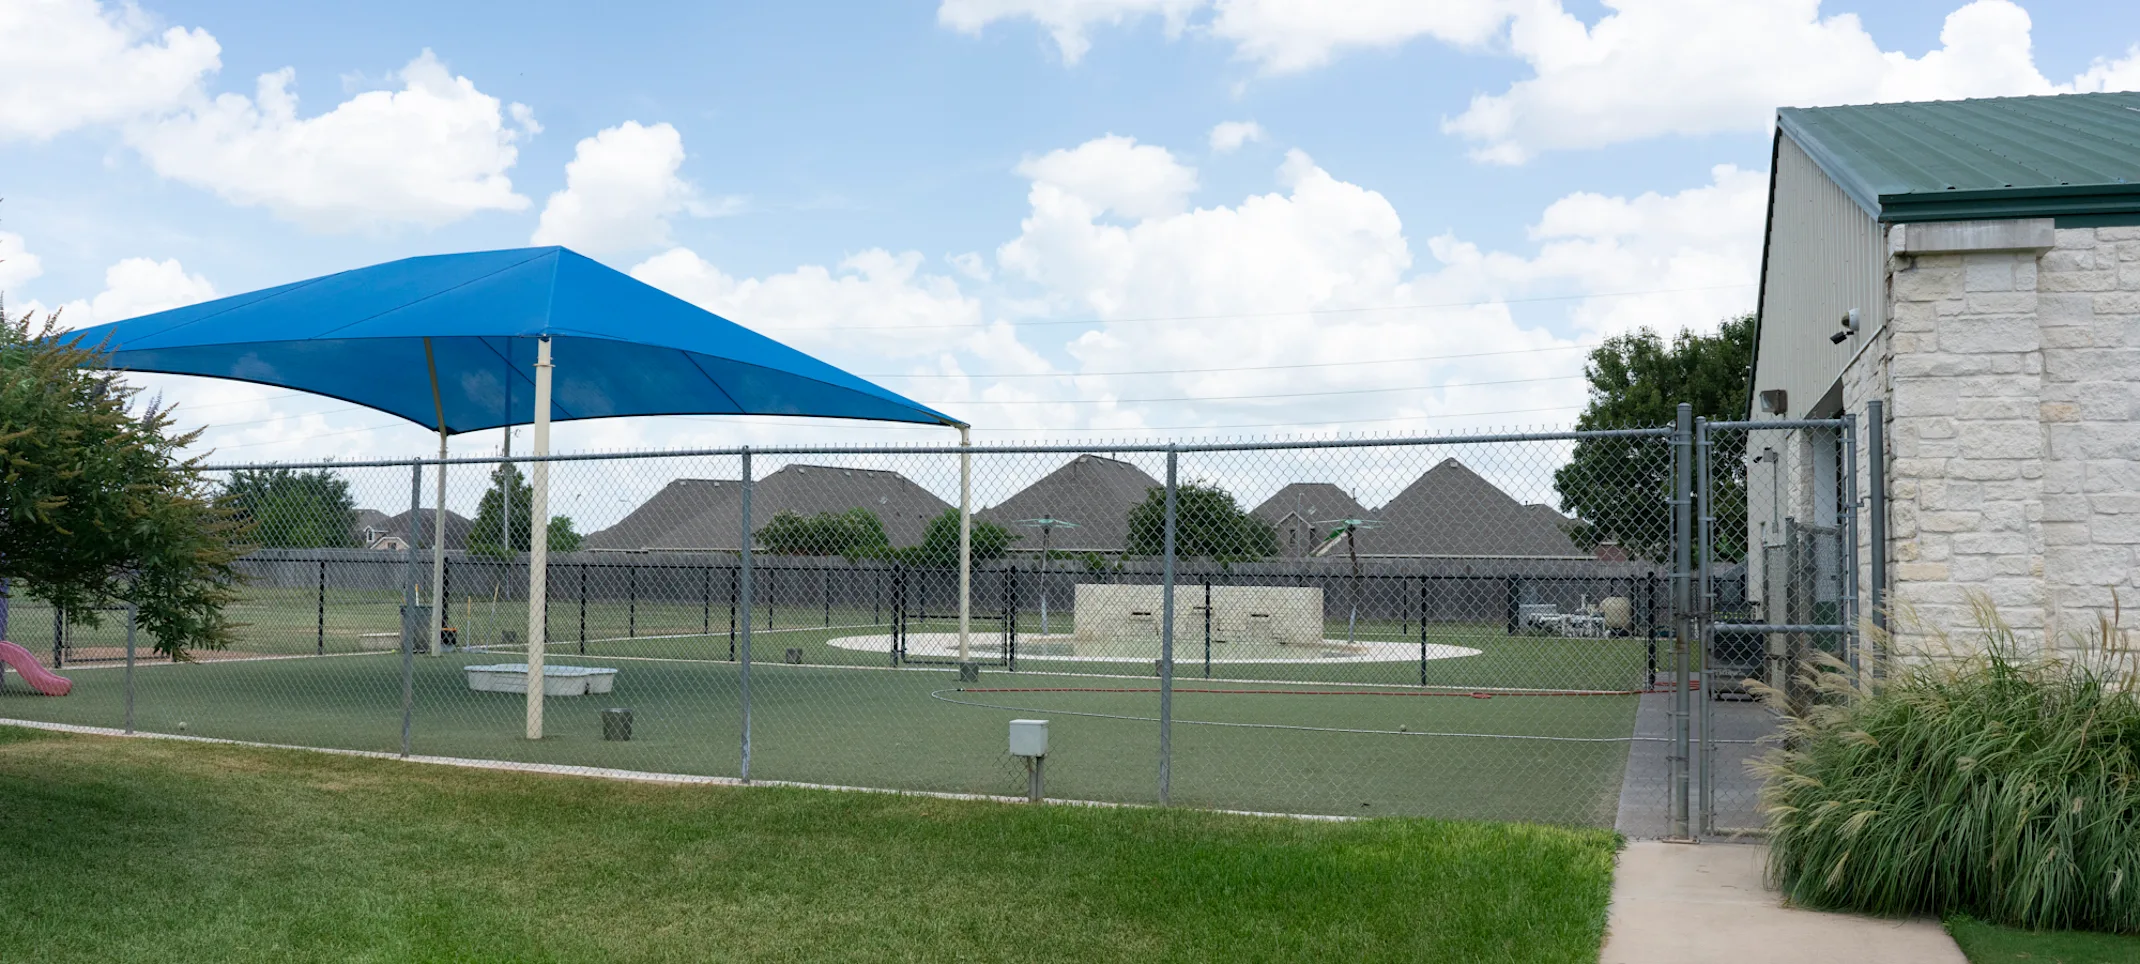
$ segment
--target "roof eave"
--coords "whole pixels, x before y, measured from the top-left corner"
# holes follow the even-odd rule
[[[1881,196],[1879,219],[1889,223],[2008,219],[2140,213],[2140,184],[2076,185],[2052,189],[2028,188],[1944,192],[1937,194],[1910,193]]]

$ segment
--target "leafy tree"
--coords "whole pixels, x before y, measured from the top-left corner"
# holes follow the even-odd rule
[[[494,472],[478,506],[478,513],[468,535],[468,549],[471,553],[508,560],[518,553],[530,551],[532,546],[532,488],[514,464],[501,464]],[[546,526],[546,542],[549,552],[568,552],[578,550],[583,539],[568,516],[552,516]],[[510,541],[501,540],[500,534],[507,522],[504,509],[509,505]]]
[[[254,539],[267,548],[318,548],[351,547],[357,544],[354,526],[356,507],[348,480],[326,469],[301,472],[285,468],[237,471],[225,482],[219,499],[237,518],[251,524]]]
[[[531,548],[532,489],[514,464],[500,464],[492,475],[487,488],[479,503],[477,516],[468,535],[468,548],[471,553],[505,559]],[[510,533],[505,531],[509,523]]]
[[[576,532],[573,520],[568,516],[555,516],[548,522],[546,540],[548,550],[552,552],[571,552],[579,549],[583,540],[582,535]]]
[[[1176,487],[1176,527],[1175,550],[1178,557],[1206,557],[1222,560],[1246,560],[1272,556],[1278,552],[1278,537],[1274,526],[1244,510],[1230,493],[1212,482],[1190,482]],[[1130,554],[1156,556],[1164,554],[1165,488],[1150,487],[1146,500],[1130,509],[1127,550]]]
[[[843,513],[822,512],[808,517],[785,511],[777,514],[756,532],[756,542],[770,553],[784,555],[821,556],[839,555],[852,559],[879,556],[889,550],[889,540],[881,521],[872,510],[856,506]]]
[[[1584,371],[1590,387],[1589,403],[1576,424],[1582,430],[1672,425],[1679,402],[1690,403],[1696,416],[1733,420],[1746,417],[1756,319],[1751,314],[1724,320],[1715,333],[1681,332],[1668,344],[1650,328],[1610,338],[1591,352]],[[1555,481],[1562,508],[1580,520],[1574,535],[1585,545],[1615,540],[1633,555],[1658,560],[1668,557],[1672,527],[1672,458],[1668,442],[1655,438],[1603,438],[1578,441],[1568,464],[1557,471]],[[1746,530],[1745,467],[1742,458],[1718,457],[1710,465],[1718,555],[1733,561],[1743,556]]]
[[[953,507],[928,522],[921,544],[892,551],[891,556],[911,566],[938,568],[954,568],[958,565],[959,511]],[[1023,538],[1000,525],[974,518],[970,528],[971,558],[976,562],[999,559],[1006,555],[1010,543]]]
[[[133,411],[138,391],[104,368],[105,353],[62,336],[51,315],[36,323],[27,315],[10,318],[0,309],[0,459],[7,481],[0,498],[0,576],[14,589],[45,600],[85,623],[97,623],[95,607],[133,604],[157,651],[182,660],[191,649],[222,649],[233,633],[224,608],[234,600],[239,577],[232,565],[245,549],[245,525],[217,501],[196,460],[179,455],[200,433],[172,434],[172,414],[153,401]]]

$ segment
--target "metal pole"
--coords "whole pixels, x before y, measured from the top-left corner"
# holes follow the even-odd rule
[[[752,607],[752,574],[753,532],[751,515],[754,486],[751,451],[746,445],[741,452],[741,492],[740,501],[741,545],[738,572],[738,591],[743,609],[741,623],[740,649],[738,653],[741,715],[741,758],[740,779],[747,783],[750,779],[752,726],[750,688]]]
[[[1422,575],[1419,585],[1419,620],[1420,686],[1428,686],[1428,638],[1427,625],[1429,593],[1427,579]]]
[[[710,635],[711,566],[702,566],[702,635]]]
[[[407,551],[407,571],[405,581],[401,637],[402,683],[401,756],[410,756],[413,707],[413,659],[417,629],[415,606],[419,567],[418,540],[414,537],[421,503],[423,468],[420,461],[411,463],[411,523]]]
[[[528,521],[531,530],[529,562],[527,713],[527,739],[542,739],[544,723],[544,665],[547,641],[547,548],[549,463],[540,458],[549,454],[553,367],[551,360],[551,339],[544,337],[538,340],[534,410],[533,447],[538,460],[531,462],[531,506]]]
[[[1203,664],[1204,676],[1207,680],[1211,675],[1212,611],[1212,589],[1210,573],[1206,572],[1203,577],[1204,600],[1203,633],[1204,654]]]
[[[627,566],[628,582],[628,638],[636,638],[636,564],[631,564]]]
[[[580,653],[584,654],[586,639],[586,606],[587,566],[584,562],[578,566],[578,636]]]
[[[1041,589],[1040,610],[1042,635],[1044,638],[1049,635],[1049,587],[1048,576],[1051,558],[1050,549],[1050,540],[1053,526],[1043,524],[1043,549],[1040,576]]]
[[[316,655],[324,655],[324,624],[326,576],[326,560],[321,558],[318,565],[318,580],[316,630]]]
[[[969,645],[971,606],[970,592],[971,582],[971,463],[969,426],[960,425],[960,472],[958,608],[958,660],[962,665],[970,660]]]
[[[1861,668],[1859,621],[1858,532],[1857,436],[1855,416],[1845,413],[1843,417],[1842,448],[1839,470],[1844,484],[1843,509],[1845,535],[1843,541],[1847,558],[1842,560],[1847,577],[1843,580],[1844,604],[1842,637],[1848,663],[1854,673]]]
[[[1698,621],[1697,640],[1699,673],[1696,691],[1691,697],[1696,701],[1699,754],[1696,762],[1698,770],[1699,833],[1714,833],[1714,804],[1713,795],[1715,746],[1710,714],[1712,674],[1709,663],[1714,651],[1712,566],[1714,550],[1714,520],[1711,464],[1713,451],[1706,418],[1696,418],[1695,434],[1697,537],[1697,575],[1695,615]]]
[[[821,597],[823,605],[823,628],[830,628],[830,610],[829,569],[820,568],[821,582]]]
[[[1673,748],[1669,763],[1671,836],[1679,840],[1690,839],[1689,805],[1690,711],[1688,685],[1689,666],[1692,550],[1693,418],[1691,405],[1682,402],[1677,408],[1672,444],[1674,459],[1673,517],[1674,547],[1673,597],[1675,621],[1674,662],[1676,683],[1672,703]]]
[[[432,607],[427,644],[427,654],[436,658],[442,651],[442,633],[444,618],[444,597],[442,593],[444,578],[445,507],[447,466],[444,461],[448,456],[448,435],[442,422],[439,431],[439,455],[440,463],[437,467],[436,494],[434,502],[434,523],[431,543],[432,567]],[[418,520],[412,517],[411,530],[412,538]],[[427,356],[429,351],[429,342],[426,338]],[[436,387],[434,374],[434,392]]]
[[[1868,548],[1870,557],[1869,590],[1872,624],[1878,632],[1876,639],[1883,638],[1888,627],[1886,590],[1887,542],[1887,507],[1885,450],[1884,401],[1874,398],[1867,405],[1868,457]],[[1874,674],[1884,671],[1884,653],[1874,653]]]
[[[426,336],[423,340],[439,435],[439,457],[432,545],[432,612],[427,652],[434,657],[441,653],[445,600],[443,593],[444,568],[444,520],[449,432],[445,418],[431,339]],[[410,533],[412,542],[420,519],[412,515]]]
[[[1170,446],[1166,460],[1166,474],[1163,558],[1162,654],[1160,661],[1160,699],[1158,800],[1161,807],[1169,804],[1171,776],[1171,720],[1174,660],[1174,636],[1176,541],[1176,505],[1178,452]]]
[[[138,607],[129,605],[127,614],[124,689],[124,732],[131,735],[135,730],[135,689],[134,672],[136,656],[136,636]]]

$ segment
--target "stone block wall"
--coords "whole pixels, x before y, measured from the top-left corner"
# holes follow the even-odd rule
[[[1968,593],[1983,592],[2027,641],[2057,646],[2112,606],[2114,593],[2127,607],[2140,606],[2140,226],[2056,229],[2054,247],[2043,251],[1899,254],[1890,260],[1888,321],[1845,372],[1845,410],[1861,412],[1869,398],[1886,398],[1888,411],[1891,598],[1929,624],[1965,632],[1971,622]]]

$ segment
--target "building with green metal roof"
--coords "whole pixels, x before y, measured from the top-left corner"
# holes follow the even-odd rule
[[[1817,431],[1757,431],[1747,439],[1749,575],[1772,619],[1794,618],[1820,595],[1849,596],[1848,573],[1810,591],[1762,570],[1776,547],[1807,532],[1860,533],[1855,592],[1868,603],[1876,598],[1873,559],[1885,561],[1879,588],[1892,605],[1931,625],[1964,626],[1971,592],[1988,595],[2015,627],[2056,645],[2062,620],[2140,598],[2140,93],[2101,93],[1780,110],[1777,115],[1749,415],[1754,421],[1848,416],[1869,436],[1876,408],[1887,457],[1876,467],[1858,445],[1858,479],[1887,497],[1886,531],[1875,531],[1868,504],[1850,504],[1850,467],[1838,464],[1837,445]]]

